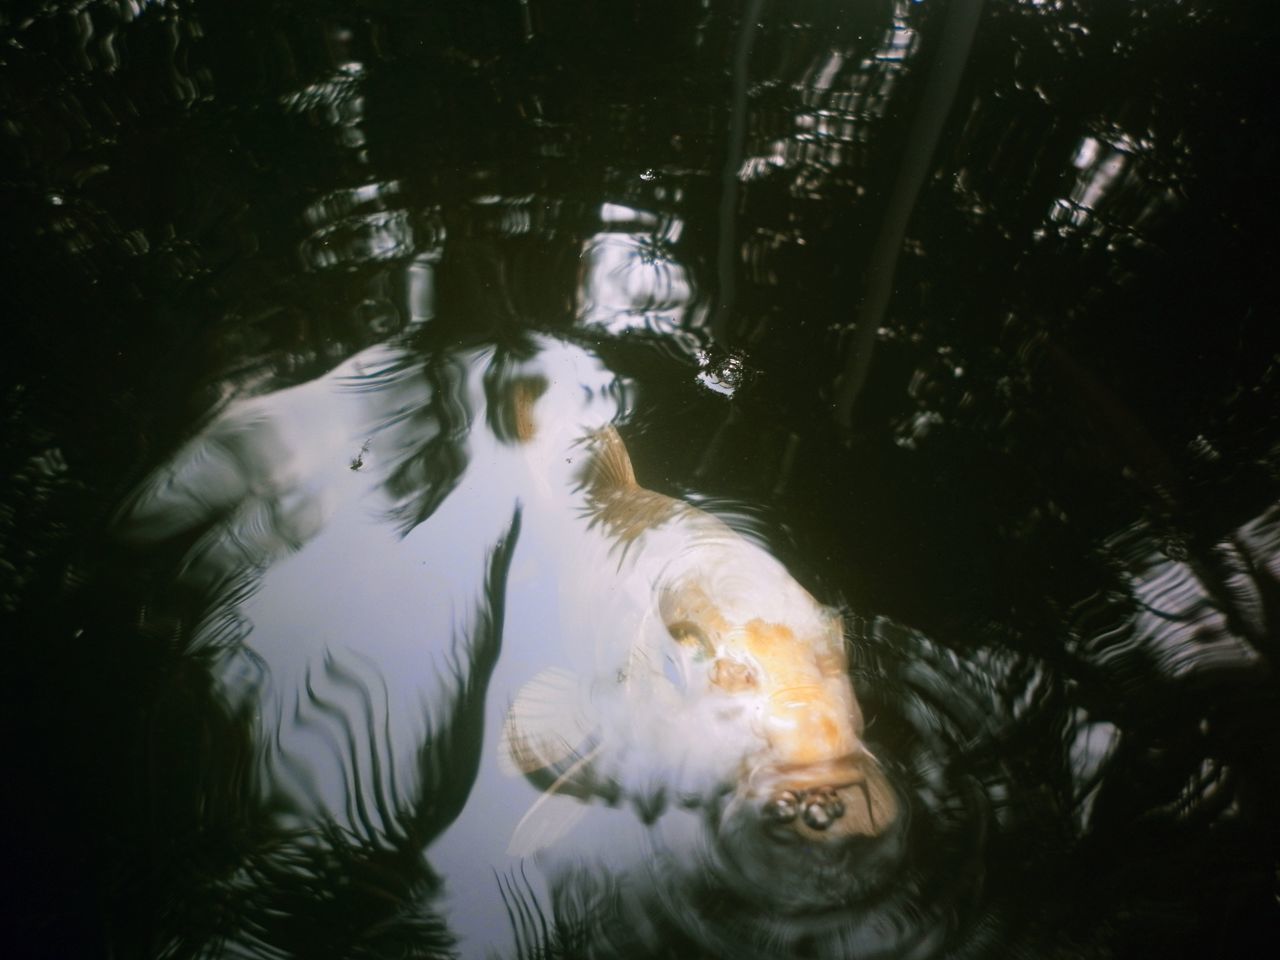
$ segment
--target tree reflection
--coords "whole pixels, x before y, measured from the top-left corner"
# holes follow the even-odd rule
[[[896,189],[929,82],[962,2],[704,3],[378,2],[359,6],[281,4],[243,15],[212,3],[17,4],[2,24],[3,304],[7,315],[4,480],[0,487],[7,724],[18,747],[13,798],[29,912],[54,956],[89,952],[106,940],[119,955],[442,954],[457,950],[424,849],[468,801],[476,722],[516,533],[504,506],[459,541],[458,580],[486,582],[475,616],[457,628],[457,668],[415,739],[377,734],[401,695],[343,648],[305,663],[295,693],[256,717],[251,696],[273,672],[244,651],[265,578],[312,554],[371,494],[400,541],[448,518],[474,476],[507,477],[487,459],[522,433],[505,395],[555,389],[531,360],[530,331],[580,339],[625,380],[635,451],[673,492],[766,503],[777,550],[804,581],[870,615],[860,676],[916,812],[897,885],[865,913],[895,931],[871,945],[838,925],[794,951],[973,956],[1226,955],[1275,930],[1276,527],[1275,351],[1268,333],[1277,258],[1275,19],[1244,2],[988,2],[915,197]],[[748,947],[766,954],[780,931],[701,874],[566,856],[549,895],[534,863],[499,874],[494,895],[524,955],[729,952],[738,920]],[[265,763],[262,725],[279,721],[328,744],[340,803],[312,767]],[[832,423],[853,344],[868,363],[846,432]],[[140,548],[124,550],[101,534],[122,498],[148,475],[157,478],[125,506]],[[415,616],[415,595],[371,571],[360,588]],[[324,626],[343,599],[318,587],[290,612]],[[261,782],[266,769],[299,789],[287,802]],[[889,272],[875,238],[903,229]],[[336,550],[354,571],[373,570],[369,554]],[[711,326],[732,290],[732,321]]]
[[[333,660],[326,660],[325,671],[335,682],[353,687],[367,705],[364,717],[348,717],[339,709],[336,715],[348,738],[336,748],[350,754],[354,779],[347,787],[349,801],[357,804],[370,791],[377,799],[373,808],[361,808],[352,826],[326,821],[293,831],[272,830],[257,846],[243,851],[235,874],[206,894],[218,899],[223,923],[211,931],[182,930],[182,942],[192,954],[236,956],[309,955],[439,957],[453,956],[455,940],[433,901],[441,880],[431,869],[424,851],[462,811],[476,777],[488,681],[501,647],[506,579],[521,523],[517,512],[506,535],[492,550],[481,599],[458,664],[456,696],[443,712],[444,722],[430,729],[419,748],[412,793],[397,794],[393,772],[386,777],[391,789],[359,782],[363,775],[379,778],[378,762],[393,762],[396,751],[390,742],[369,744],[374,767],[368,772],[355,762],[357,736],[379,736],[367,683]],[[321,706],[321,696],[311,692],[312,703]]]

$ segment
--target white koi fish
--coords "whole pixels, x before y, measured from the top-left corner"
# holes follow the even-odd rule
[[[669,801],[692,807],[724,801],[722,823],[752,825],[779,841],[825,843],[884,834],[899,817],[899,802],[879,764],[863,742],[863,717],[851,683],[841,618],[803,589],[769,553],[702,509],[638,486],[626,448],[614,427],[606,426],[571,448],[562,478],[576,536],[563,546],[570,571],[564,579],[570,659],[576,671],[548,670],[525,685],[508,712],[500,750],[512,768],[543,788],[544,796],[516,830],[512,853],[532,852],[570,828],[574,809],[601,797],[610,802],[630,801],[643,816],[655,818]],[[523,437],[533,438],[533,421],[522,415]],[[554,803],[557,823],[541,823]]]

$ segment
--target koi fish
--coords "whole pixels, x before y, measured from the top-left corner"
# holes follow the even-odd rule
[[[571,447],[568,499],[575,535],[564,548],[571,562],[563,602],[574,670],[554,669],[540,674],[521,688],[506,717],[500,752],[510,772],[522,774],[545,791],[517,829],[510,852],[532,852],[563,834],[588,802],[629,800],[645,819],[655,818],[672,800],[687,808],[719,803],[725,822],[754,826],[778,840],[823,843],[884,834],[899,817],[899,802],[881,766],[863,741],[864,719],[851,682],[841,617],[815,600],[770,553],[704,510],[638,485],[625,444],[611,425]],[[555,824],[545,808],[558,802]]]

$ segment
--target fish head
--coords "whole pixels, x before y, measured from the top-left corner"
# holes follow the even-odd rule
[[[791,602],[768,611],[770,616],[752,616],[762,605],[717,603],[707,590],[686,583],[681,591],[664,598],[662,615],[672,638],[682,647],[692,648],[705,666],[704,690],[747,706],[737,714],[752,728],[751,748],[741,757],[733,807],[764,834],[776,840],[800,840],[827,843],[883,836],[899,821],[900,804],[887,776],[863,740],[864,720],[851,680],[841,618],[796,587]]]
[[[788,832],[806,840],[831,841],[882,835],[898,818],[898,802],[888,779],[863,740],[864,719],[851,682],[840,620],[832,615],[815,636],[805,637],[787,624],[752,621],[745,625],[742,642],[768,679],[759,719],[768,745],[747,776],[747,798],[758,807],[762,820],[776,832]]]
[[[887,774],[863,740],[864,719],[851,682],[840,619],[831,614],[819,625],[797,618],[787,622],[748,620],[737,636],[759,675],[760,692],[756,717],[765,747],[745,759],[740,778],[721,812],[718,833],[721,849],[730,853],[739,881],[774,900],[805,909],[867,895],[889,882],[900,861],[906,835],[904,807]]]

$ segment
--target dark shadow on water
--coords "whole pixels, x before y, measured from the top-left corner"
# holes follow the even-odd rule
[[[1279,21],[1261,3],[986,3],[946,112],[928,91],[961,2],[454,0],[349,4],[13,3],[0,22],[0,310],[7,322],[0,358],[0,718],[10,750],[4,803],[7,925],[34,956],[449,956],[463,948],[430,853],[475,803],[481,726],[510,597],[554,582],[536,562],[515,575],[536,516],[486,457],[518,450],[520,402],[559,389],[538,363],[547,343],[599,357],[636,467],[656,490],[702,504],[769,548],[816,597],[847,607],[852,668],[874,745],[911,811],[909,828],[849,915],[795,916],[740,891],[710,851],[683,857],[657,810],[643,811],[652,858],[625,858],[609,839],[495,868],[483,912],[523,956],[863,956],[1107,960],[1247,957],[1280,940],[1280,752],[1280,542],[1275,345]],[[376,658],[367,631],[425,614],[438,597],[446,612],[420,635],[442,669],[411,738],[389,720],[402,660]],[[280,671],[253,648],[254,617],[282,598],[280,644],[316,642],[274,713],[254,705]],[[294,594],[263,585],[320,554],[339,573]],[[279,727],[310,736],[337,772],[330,783],[288,751]],[[847,429],[834,422],[844,371],[864,361]],[[336,640],[320,635],[348,602],[376,613]],[[453,563],[420,566],[414,538],[437,534]],[[937,149],[912,156],[922,113],[939,125]],[[378,562],[395,549],[411,574],[396,582]],[[386,540],[341,540],[383,524]],[[116,537],[132,510],[132,543]]]

